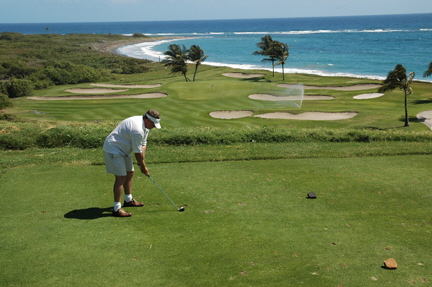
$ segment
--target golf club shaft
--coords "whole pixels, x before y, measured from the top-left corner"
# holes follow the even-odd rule
[[[176,208],[178,210],[180,210],[177,206],[169,197],[163,190],[155,181],[149,174],[148,176],[152,181],[160,190],[167,198]]]

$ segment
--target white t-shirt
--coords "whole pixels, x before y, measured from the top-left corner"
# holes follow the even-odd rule
[[[103,146],[103,150],[107,153],[128,155],[132,153],[142,153],[142,146],[145,146],[147,143],[147,139],[149,132],[149,130],[145,128],[144,121],[142,116],[133,116],[122,121],[106,138]]]

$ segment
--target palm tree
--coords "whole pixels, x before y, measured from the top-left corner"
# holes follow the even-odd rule
[[[427,70],[424,72],[423,77],[427,77],[432,75],[432,62],[430,62],[429,65],[428,70]]]
[[[187,62],[189,50],[188,49],[187,50],[185,45],[180,46],[176,44],[173,44],[169,45],[168,50],[163,53],[167,56],[162,62],[166,65],[164,66],[171,66],[171,72],[174,73],[181,72],[187,82],[191,80],[187,77],[187,72],[188,70],[186,60]]]
[[[284,66],[288,57],[289,57],[289,45],[285,43],[282,43],[278,41],[273,41],[269,50],[271,54],[269,54],[270,57],[274,57],[278,62],[274,64],[274,66],[278,65],[282,65],[282,68],[283,80],[285,80],[284,75]]]
[[[397,64],[394,70],[389,72],[387,78],[383,82],[383,86],[379,88],[378,92],[384,92],[393,90],[397,88],[404,90],[405,98],[405,126],[409,126],[408,109],[408,95],[410,95],[414,92],[410,86],[410,84],[415,76],[415,72],[410,72],[407,76],[406,70],[401,64]]]
[[[195,69],[193,79],[194,82],[198,68],[198,66],[208,58],[208,55],[204,55],[204,51],[198,46],[196,45],[192,45],[189,50],[188,56],[188,60],[189,60],[195,63]]]
[[[262,61],[264,62],[269,61],[272,63],[273,71],[273,78],[274,76],[274,63],[276,59],[277,58],[273,57],[269,50],[273,42],[271,35],[266,35],[261,38],[261,42],[256,43],[256,46],[260,48],[260,50],[258,50],[252,53],[253,55],[268,56],[270,57],[268,58],[264,58]]]

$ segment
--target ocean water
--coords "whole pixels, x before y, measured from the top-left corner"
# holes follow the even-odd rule
[[[173,39],[126,46],[118,49],[119,53],[132,57],[148,59],[158,61],[163,58],[163,52],[173,43],[186,46],[199,45],[209,57],[204,64],[219,66],[228,66],[241,69],[272,69],[269,63],[261,62],[262,57],[251,55],[257,49],[256,45],[264,35],[270,34],[274,40],[289,44],[289,57],[285,66],[285,72],[290,73],[296,72],[332,76],[347,76],[363,78],[382,79],[398,64],[402,64],[409,72],[416,72],[416,80],[432,82],[432,77],[423,78],[423,74],[432,60],[432,13],[424,14],[332,17],[296,18],[224,20],[176,21],[81,23],[4,24],[0,24],[0,31],[10,31],[31,34],[46,33],[49,27],[49,33],[66,34],[71,33],[120,34],[131,35],[135,33],[142,33],[151,36],[165,36]],[[281,67],[277,66],[275,70],[281,72]]]

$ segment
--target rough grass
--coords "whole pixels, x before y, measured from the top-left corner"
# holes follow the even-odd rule
[[[295,128],[287,128],[280,126],[262,127],[222,128],[201,127],[197,128],[168,128],[153,131],[154,136],[152,142],[159,145],[183,146],[212,145],[225,145],[243,143],[291,143],[296,142],[300,143],[319,142],[386,142],[391,141],[414,142],[431,142],[432,136],[431,132],[418,132],[407,129],[378,130],[366,129]],[[47,148],[73,147],[80,148],[100,148],[105,138],[118,122],[110,121],[101,123],[57,122],[40,122],[4,123],[0,131],[0,148],[6,150],[21,150],[34,147]]]

